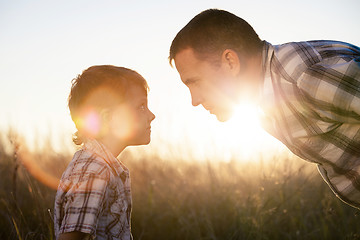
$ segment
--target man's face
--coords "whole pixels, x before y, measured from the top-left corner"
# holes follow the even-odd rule
[[[192,48],[188,48],[181,51],[176,55],[174,60],[176,68],[180,75],[182,82],[189,88],[192,99],[192,105],[195,106],[201,105],[212,114],[216,115],[217,119],[220,121],[227,121],[231,116],[237,100],[238,82],[235,75],[230,71],[228,66],[222,62],[217,66],[209,61],[205,60],[200,60],[195,54]]]

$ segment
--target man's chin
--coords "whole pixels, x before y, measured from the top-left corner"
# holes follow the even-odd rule
[[[225,122],[229,120],[232,117],[233,113],[234,112],[232,112],[226,111],[228,112],[215,113],[214,115],[216,116],[217,120],[221,122]]]

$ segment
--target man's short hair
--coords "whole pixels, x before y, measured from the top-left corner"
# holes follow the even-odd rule
[[[239,58],[245,61],[247,56],[248,57],[261,51],[263,43],[254,30],[245,20],[227,11],[215,9],[208,9],[195,16],[185,27],[180,30],[172,42],[170,49],[169,61],[171,65],[177,53],[187,48],[192,48],[199,59],[206,60],[219,61],[219,56],[227,49],[232,49],[238,54]]]

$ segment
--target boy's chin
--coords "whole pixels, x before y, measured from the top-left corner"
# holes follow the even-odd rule
[[[128,145],[131,146],[136,146],[147,145],[149,144],[151,139],[149,138],[147,139],[143,139],[136,141],[135,141]]]

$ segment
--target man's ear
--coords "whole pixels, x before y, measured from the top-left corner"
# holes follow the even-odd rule
[[[240,71],[241,67],[240,61],[238,56],[236,52],[235,51],[230,49],[227,49],[223,51],[222,56],[222,64],[224,64],[224,66],[230,70],[233,75],[238,75]]]

